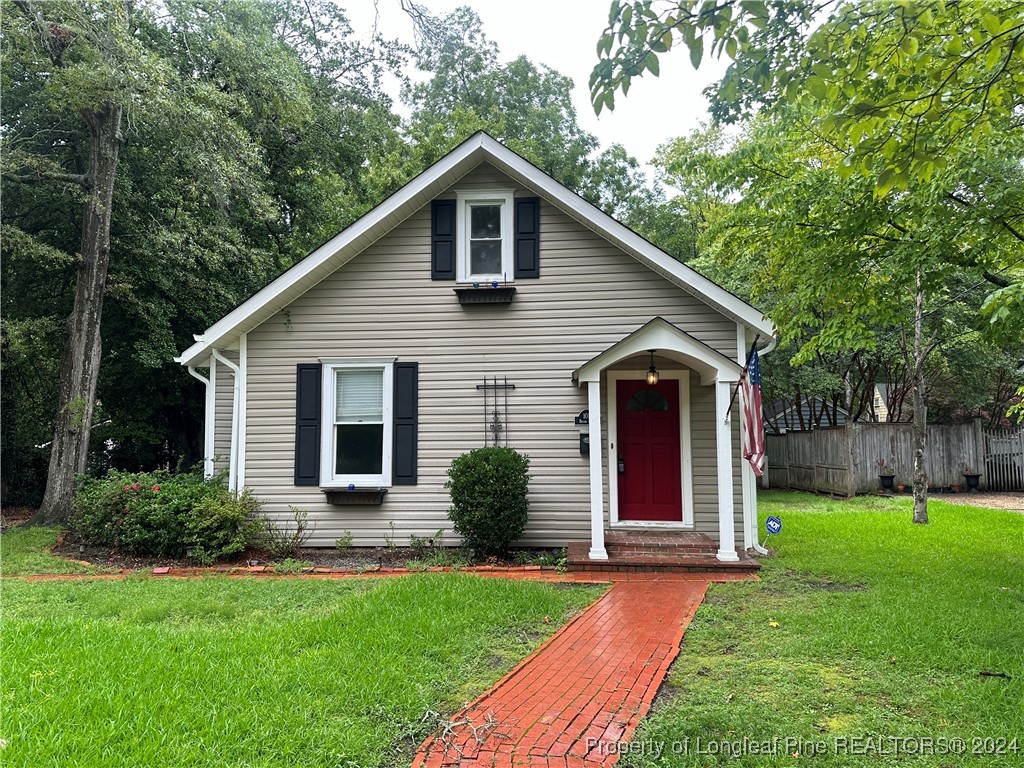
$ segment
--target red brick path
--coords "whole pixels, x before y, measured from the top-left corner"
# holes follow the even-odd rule
[[[620,581],[584,613],[571,621],[489,691],[461,711],[419,748],[412,768],[440,768],[444,766],[510,768],[514,766],[609,766],[619,759],[611,746],[628,740],[647,711],[676,654],[685,629],[705,595],[707,580],[677,579],[666,580]]]

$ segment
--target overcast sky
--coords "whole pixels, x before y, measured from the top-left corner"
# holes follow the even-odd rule
[[[706,61],[699,72],[692,69],[685,49],[678,49],[662,57],[660,78],[647,76],[633,81],[628,98],[617,94],[615,111],[596,117],[590,104],[587,83],[596,60],[596,43],[607,23],[609,0],[423,0],[423,4],[436,14],[446,13],[462,5],[470,5],[481,18],[485,35],[498,44],[500,58],[506,62],[524,54],[534,63],[547,65],[575,81],[574,102],[581,126],[598,137],[603,147],[619,142],[642,163],[648,163],[659,145],[669,139],[689,132],[706,116],[707,102],[700,93],[707,84],[721,77],[726,65],[714,60]],[[376,0],[379,29],[385,36],[413,44],[413,24],[400,8],[399,0]],[[355,30],[362,35],[372,28],[375,3],[371,0],[350,0],[345,7]]]

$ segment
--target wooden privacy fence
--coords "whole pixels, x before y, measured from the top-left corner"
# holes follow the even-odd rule
[[[849,422],[844,426],[766,436],[767,468],[762,480],[763,487],[800,489],[848,496],[877,490],[879,485],[877,460],[884,459],[895,472],[894,484],[912,485],[912,425],[905,423],[871,423]],[[964,484],[963,472],[966,466],[982,473],[980,488],[992,490],[1024,490],[1024,430],[984,430],[979,419],[967,424],[935,424],[928,427],[925,459],[929,485],[937,487]]]
[[[983,429],[985,446],[984,469],[988,490],[1015,491],[1024,490],[1024,429],[1011,430],[997,429]]]

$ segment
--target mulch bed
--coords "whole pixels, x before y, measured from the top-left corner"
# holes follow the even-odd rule
[[[333,548],[303,548],[291,558],[317,568],[367,570],[382,568],[405,568],[410,561],[424,560],[424,553],[410,548],[392,547],[362,548],[355,547],[344,551]],[[84,544],[71,532],[66,532],[59,537],[53,552],[61,557],[106,568],[130,570],[143,570],[158,567],[168,567],[174,569],[186,569],[201,565],[197,561],[186,558],[177,559],[165,557],[161,558],[129,555],[115,549]],[[272,558],[267,552],[251,551],[233,560],[216,562],[218,566],[244,567],[269,565],[285,558]],[[502,567],[521,565],[521,560],[496,558],[492,557],[480,564]],[[546,553],[552,550],[539,550]]]
[[[37,509],[33,507],[25,506],[14,506],[4,505],[0,510],[0,531],[23,523],[29,519],[36,513]]]

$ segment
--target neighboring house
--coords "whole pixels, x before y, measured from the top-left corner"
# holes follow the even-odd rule
[[[774,326],[754,308],[661,251],[487,135],[479,132],[204,332],[177,360],[207,384],[205,470],[214,472],[214,457],[223,457],[232,488],[250,487],[273,520],[289,521],[289,504],[305,508],[315,529],[310,544],[329,546],[350,530],[355,545],[375,545],[450,528],[445,472],[458,454],[493,442],[514,447],[531,458],[530,519],[521,544],[552,547],[590,539],[590,557],[604,559],[606,528],[697,530],[719,541],[718,558],[728,562],[756,542],[754,475],[740,458],[739,399],[729,407],[747,349],[757,333],[765,346],[773,343]],[[660,376],[654,385],[644,379],[652,363]]]
[[[818,396],[802,396],[797,403],[792,399],[776,399],[764,404],[765,428],[766,434],[784,434],[789,431],[799,431],[845,425],[850,415],[846,409],[828,402]]]
[[[888,406],[890,394],[890,386],[885,383],[880,383],[875,385],[871,411],[871,420],[879,422],[885,422],[889,420],[889,410]]]

